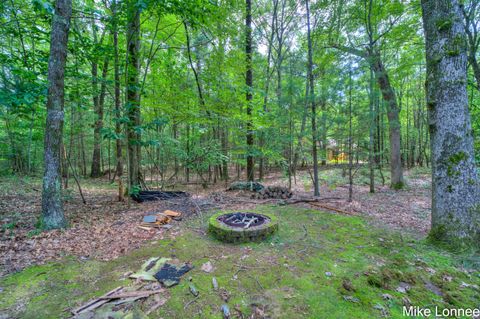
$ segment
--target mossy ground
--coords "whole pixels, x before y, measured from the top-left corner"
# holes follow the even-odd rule
[[[123,273],[137,270],[146,259],[153,256],[175,257],[183,261],[191,261],[195,268],[184,277],[190,276],[200,293],[197,301],[189,303],[194,297],[189,293],[188,281],[184,278],[179,285],[169,289],[171,296],[167,303],[155,312],[152,318],[221,318],[220,308],[223,303],[217,293],[212,291],[211,279],[214,275],[220,285],[232,295],[228,303],[232,312],[236,304],[245,315],[251,313],[251,304],[263,305],[272,318],[379,318],[383,317],[402,318],[403,297],[407,297],[413,305],[424,307],[480,307],[480,301],[480,274],[480,257],[453,255],[399,233],[373,227],[360,217],[345,216],[293,207],[258,206],[257,211],[273,213],[279,217],[280,231],[265,242],[236,245],[222,243],[205,234],[209,216],[182,222],[183,231],[176,239],[153,242],[129,255],[110,262],[84,261],[68,258],[60,262],[32,267],[0,279],[0,311],[22,318],[60,318],[69,316],[68,310],[117,286],[130,284],[129,279],[121,280]],[[200,270],[201,265],[210,260],[216,269],[210,274]],[[400,282],[406,283],[412,288],[406,293],[396,292]],[[381,294],[389,294],[392,298],[386,301]],[[345,300],[348,295],[356,302]]]

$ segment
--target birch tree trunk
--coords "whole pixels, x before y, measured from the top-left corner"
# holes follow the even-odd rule
[[[48,70],[48,80],[49,86],[47,100],[47,113],[45,135],[44,155],[45,167],[43,182],[42,203],[42,214],[43,228],[48,229],[67,227],[67,221],[64,215],[61,188],[61,155],[64,115],[64,86],[65,68],[67,53],[68,34],[70,25],[70,20],[72,12],[72,5],[71,0],[57,0],[55,4],[55,13],[53,17],[50,47],[50,53]]]
[[[457,0],[422,0],[423,18],[426,46],[427,75],[426,80],[427,102],[431,140],[432,182],[432,225],[430,236],[433,240],[447,243],[452,246],[477,245],[480,239],[480,185],[474,159],[473,139],[468,105],[467,84],[467,41],[458,2]]]

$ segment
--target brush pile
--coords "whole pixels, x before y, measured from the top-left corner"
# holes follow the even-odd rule
[[[271,198],[278,199],[286,199],[290,198],[294,195],[293,194],[289,189],[285,187],[275,186],[268,186],[257,192],[251,195],[252,200],[253,199],[267,199]]]

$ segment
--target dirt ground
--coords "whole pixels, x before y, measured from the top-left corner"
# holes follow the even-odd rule
[[[139,228],[143,216],[149,212],[162,212],[165,208],[182,212],[184,218],[211,210],[236,209],[254,209],[257,204],[278,203],[282,201],[277,199],[261,200],[250,199],[250,193],[241,191],[226,191],[224,182],[203,189],[200,185],[180,185],[176,188],[190,192],[192,198],[142,203],[118,203],[115,186],[102,179],[81,181],[87,202],[84,206],[74,184],[65,192],[65,209],[70,225],[69,229],[41,232],[37,228],[41,205],[41,179],[15,177],[0,181],[0,276],[20,270],[30,265],[44,263],[70,254],[84,260],[92,259],[111,260],[128,253],[142,246],[146,241],[177,236],[182,230],[182,221],[174,221],[171,229],[158,229],[146,230]],[[407,189],[399,191],[390,190],[387,185],[383,186],[378,180],[375,194],[370,194],[365,175],[359,170],[356,175],[352,203],[347,202],[348,192],[347,181],[341,169],[321,170],[321,204],[352,214],[366,216],[372,222],[415,234],[425,235],[429,228],[430,212],[430,178],[426,171],[417,170],[406,172]],[[294,198],[312,198],[311,184],[307,170],[299,173],[292,187]],[[288,180],[279,172],[268,174],[262,184],[288,186]],[[328,209],[313,206],[307,203],[299,203],[295,205],[324,210]]]

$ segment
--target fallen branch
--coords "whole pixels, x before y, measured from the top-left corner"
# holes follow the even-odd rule
[[[301,203],[313,203],[326,200],[340,200],[343,198],[337,197],[327,197],[323,198],[302,198],[289,200],[282,203],[283,205],[287,205]]]
[[[69,165],[72,170],[73,176],[78,188],[80,195],[82,199],[83,204],[86,205],[87,203],[83,194],[81,186],[75,170],[70,160],[70,157],[68,156],[66,156],[67,160]]]
[[[83,305],[71,311],[73,313],[72,314],[76,315],[93,310],[101,306],[109,301],[109,299],[102,299],[101,297],[96,299],[90,301]],[[102,297],[107,297],[116,293],[122,290],[124,286],[120,286],[108,292],[103,296]]]
[[[160,307],[164,305],[167,301],[167,299],[163,298],[165,299],[162,299],[156,303],[145,313],[147,316],[153,312]]]
[[[189,307],[187,306],[189,306],[193,303],[197,301],[199,298],[199,296],[196,296],[195,298],[187,302],[184,306],[184,310],[187,310],[185,309]]]
[[[310,203],[310,205],[311,205],[322,208],[333,211],[344,214],[351,215],[359,215],[356,213],[343,210],[333,207],[319,203]]]
[[[150,291],[144,290],[146,291],[134,291],[121,293],[109,295],[105,295],[101,297],[97,298],[103,300],[119,299],[135,297],[141,297],[139,298],[145,297],[162,292],[164,291],[162,290],[156,290]]]

